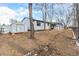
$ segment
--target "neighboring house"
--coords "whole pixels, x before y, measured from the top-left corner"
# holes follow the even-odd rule
[[[9,33],[10,26],[8,25],[3,24],[3,25],[0,26],[0,33]]]

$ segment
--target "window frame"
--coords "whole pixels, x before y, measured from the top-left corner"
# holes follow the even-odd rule
[[[36,24],[37,22],[37,26],[41,26],[41,22],[37,21]]]

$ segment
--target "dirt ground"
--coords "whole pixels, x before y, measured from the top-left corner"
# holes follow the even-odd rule
[[[77,47],[75,41],[72,37],[72,31],[68,29],[64,30],[54,30],[40,31],[35,32],[35,39],[30,39],[29,36],[29,32],[24,33],[10,34],[0,34],[0,55],[6,56],[4,55],[11,56],[21,56],[19,55],[26,56],[27,55],[32,56],[36,55],[39,56],[37,55],[41,56],[39,55],[43,56],[47,56],[45,55],[49,56],[53,55],[51,56],[64,56],[62,55],[67,56],[74,56],[79,55],[79,47]]]

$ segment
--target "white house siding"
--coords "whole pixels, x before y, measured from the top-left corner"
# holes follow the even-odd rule
[[[10,27],[10,32],[12,33],[16,33],[16,24],[11,24]]]
[[[50,23],[48,26],[48,23],[46,23],[46,29],[50,29]]]
[[[34,30],[44,30],[44,22],[41,22],[37,20],[33,21],[34,26]],[[30,22],[28,18],[25,18],[22,22],[24,25],[25,23],[25,27],[28,31],[30,28]],[[48,27],[48,23],[46,23],[46,29],[50,29],[50,23]],[[39,26],[37,26],[37,21],[41,23],[41,25]]]
[[[29,19],[25,19],[21,22],[25,25],[25,30],[26,32],[29,28],[30,30],[30,23]]]
[[[53,28],[59,30],[64,28],[63,25],[57,25]]]
[[[16,32],[25,32],[25,28],[24,24],[16,24]]]
[[[34,29],[37,30],[44,30],[44,22],[40,22],[40,26],[37,26],[37,21],[35,21],[33,22],[34,26]],[[45,23],[46,27],[45,25],[45,29],[50,29],[50,23],[48,26],[48,23]],[[38,20],[38,22],[39,22],[39,21]]]
[[[43,30],[44,28],[44,23],[42,22],[40,22],[40,26],[37,26],[37,21],[35,21],[33,22],[34,26],[34,30]]]
[[[10,29],[11,27],[10,32],[14,33],[23,32],[27,32],[27,26],[26,28],[25,24],[12,24],[10,27]]]

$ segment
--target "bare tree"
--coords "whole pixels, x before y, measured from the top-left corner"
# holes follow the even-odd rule
[[[38,10],[41,11],[42,15],[42,19],[44,22],[44,31],[46,26],[46,25],[45,21],[46,23],[47,15],[47,8],[48,4],[46,3],[40,3],[42,4],[37,3],[35,6],[35,8],[38,12]]]
[[[73,15],[71,14],[72,12],[71,11],[70,8],[72,8],[70,7],[71,5],[70,4],[57,4],[56,3],[54,4],[52,3],[53,4],[41,3],[41,4],[36,4],[38,7],[35,6],[37,10],[40,10],[42,12],[42,18],[44,20],[44,22],[46,22],[47,21],[47,19],[49,19],[50,22],[52,22],[53,19],[53,16],[54,18],[57,19],[58,22],[62,23],[64,28],[66,28],[71,23],[71,16]],[[54,9],[55,5],[59,6],[58,10]],[[44,23],[44,30],[45,30],[45,23]],[[67,8],[66,5],[69,7]],[[56,11],[58,11],[57,13]],[[61,7],[60,6],[61,6]],[[55,17],[54,16],[55,16]],[[47,18],[48,17],[48,18]]]
[[[72,10],[70,9],[71,8],[71,5],[69,5],[68,7],[65,7],[65,4],[58,4],[59,5],[61,6],[61,8],[59,8],[58,12],[54,11],[55,12],[55,16],[56,16],[57,20],[59,23],[62,23],[64,28],[67,28],[67,26],[71,23],[71,16],[72,16],[72,12],[71,12]],[[57,4],[56,4],[57,5]],[[67,4],[68,5],[68,4]]]
[[[33,39],[34,39],[34,26],[32,18],[32,3],[29,3],[29,14],[30,26],[30,31],[31,29],[30,34],[30,38]]]
[[[73,24],[72,28],[73,32],[73,38],[76,39],[76,43],[78,47],[79,45],[79,4],[78,3],[74,3],[73,6],[73,17],[72,21],[73,19]]]
[[[53,8],[54,4],[52,3],[53,4],[49,4],[48,7],[48,12],[47,13],[49,21],[52,22],[53,18],[53,11],[54,13]]]
[[[77,3],[74,4],[75,12],[76,16],[75,14],[76,18],[74,19],[75,29],[72,31],[74,31],[76,36],[77,42],[76,40],[78,47],[79,45],[79,4]]]

